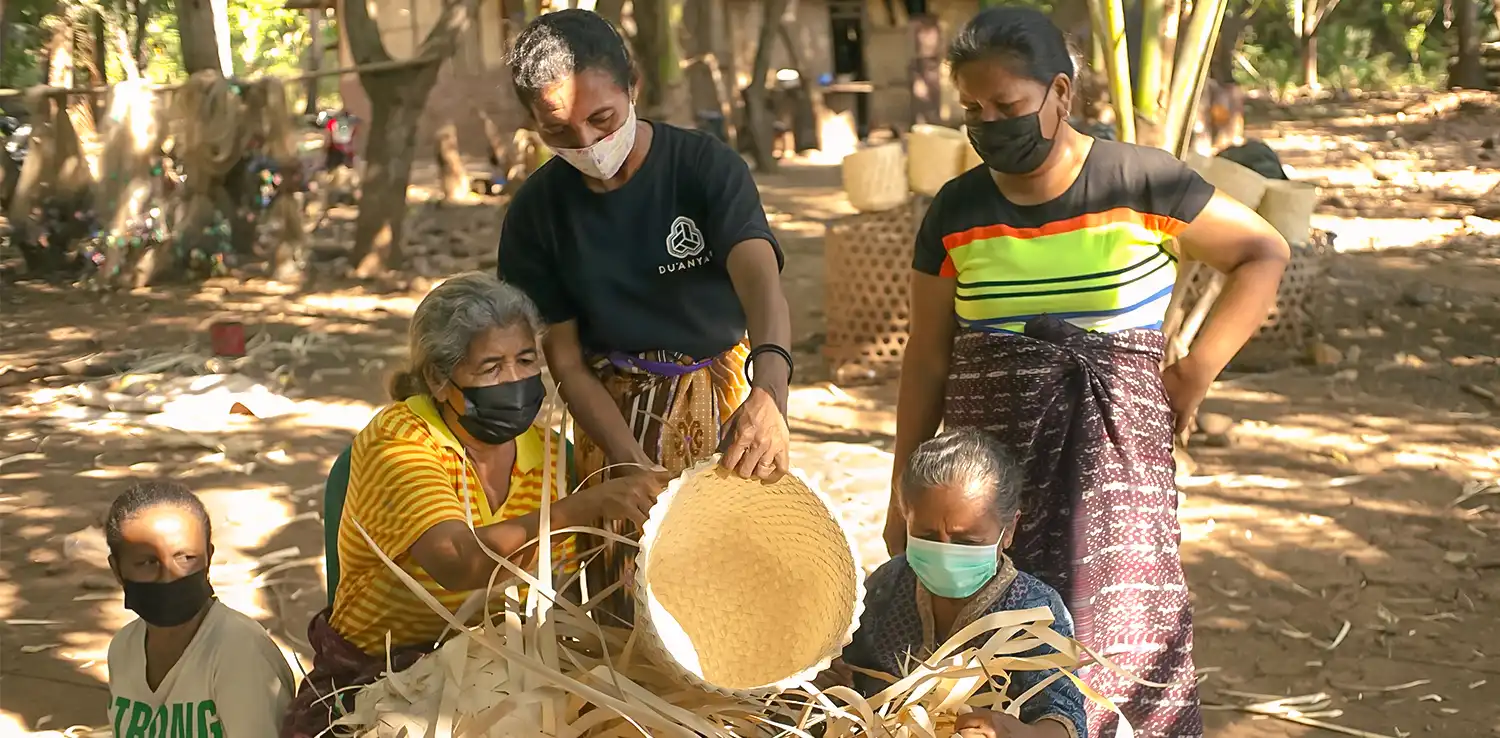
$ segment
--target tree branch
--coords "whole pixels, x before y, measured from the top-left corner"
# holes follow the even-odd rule
[[[370,15],[366,0],[340,0],[338,15],[339,22],[344,26],[343,32],[347,40],[352,58],[356,65],[363,65],[390,61],[391,57],[385,47],[379,26]]]
[[[1305,35],[1307,37],[1315,37],[1323,22],[1331,11],[1339,5],[1340,0],[1329,0],[1315,18],[1308,19],[1309,27]]]
[[[478,0],[444,0],[441,14],[424,40],[415,55],[419,57],[433,57],[444,60],[452,56],[456,49],[460,35],[468,29],[477,12]]]

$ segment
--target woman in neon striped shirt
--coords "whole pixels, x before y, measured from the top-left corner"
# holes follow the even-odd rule
[[[1105,695],[1117,700],[1139,735],[1155,738],[1199,737],[1203,730],[1191,656],[1191,614],[1180,561],[1172,435],[1189,423],[1212,381],[1267,316],[1290,251],[1284,240],[1254,212],[1222,194],[1165,151],[1090,138],[1066,122],[1074,89],[1074,64],[1061,31],[1038,10],[1002,6],[979,13],[956,36],[948,55],[974,147],[986,163],[948,182],[932,203],[916,240],[911,293],[911,324],[899,397],[895,468],[900,471],[915,448],[943,426],[985,428],[1021,459],[1027,476],[1014,562],[1061,592],[1075,619],[1078,638],[1144,680],[1172,685],[1164,689],[1143,687],[1096,668],[1085,674]],[[1228,276],[1217,305],[1187,358],[1161,371],[1165,340],[1160,330],[1181,258],[1198,259]],[[893,554],[905,547],[905,524],[893,497],[885,538]],[[1089,735],[1111,735],[1112,715],[1090,706]]]

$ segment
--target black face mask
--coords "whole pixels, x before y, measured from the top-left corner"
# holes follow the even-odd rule
[[[495,445],[507,443],[524,433],[536,419],[546,395],[546,389],[540,374],[525,379],[486,386],[465,388],[457,385],[465,400],[465,410],[457,416],[462,428],[480,442]]]
[[[1012,118],[970,124],[967,128],[970,142],[987,167],[999,173],[1011,175],[1023,175],[1032,173],[1041,167],[1053,150],[1054,140],[1043,136],[1039,108],[1037,112]],[[1047,97],[1043,98],[1042,108],[1046,105]]]
[[[167,583],[123,581],[125,608],[134,612],[147,624],[158,627],[172,627],[182,625],[197,615],[215,594],[207,576],[209,571],[205,568],[176,580]]]

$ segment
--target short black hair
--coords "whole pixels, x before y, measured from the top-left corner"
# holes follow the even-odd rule
[[[1020,509],[1023,480],[1020,469],[1003,445],[989,433],[975,427],[948,431],[921,444],[908,459],[900,480],[901,499],[904,507],[909,507],[915,500],[911,497],[939,487],[959,487],[972,494],[987,494],[992,513],[1005,523]]]
[[[628,45],[615,27],[605,18],[594,12],[580,9],[565,9],[540,15],[523,29],[516,39],[508,62],[515,91],[522,105],[529,108],[541,91],[562,80],[586,70],[598,70],[609,74],[622,89],[629,92],[637,78]]]
[[[1050,85],[1060,73],[1071,80],[1075,78],[1076,65],[1063,31],[1045,14],[1034,8],[1019,6],[999,6],[983,10],[963,26],[950,44],[947,59],[954,73],[962,64],[996,58],[1009,62],[1013,71],[1044,85]]]
[[[181,483],[169,480],[150,480],[133,485],[115,499],[110,507],[105,524],[105,538],[112,555],[123,541],[122,526],[137,515],[149,509],[164,505],[170,505],[193,514],[203,525],[206,540],[211,541],[212,530],[209,514],[200,499]]]

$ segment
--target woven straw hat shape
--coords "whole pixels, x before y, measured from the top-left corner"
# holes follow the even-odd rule
[[[636,624],[649,655],[662,664],[675,667],[694,684],[729,693],[755,693],[789,688],[822,672],[852,638],[863,603],[863,577],[852,541],[825,498],[795,470],[772,485],[741,478],[717,466],[717,457],[685,471],[657,500],[644,529],[636,576]]]

